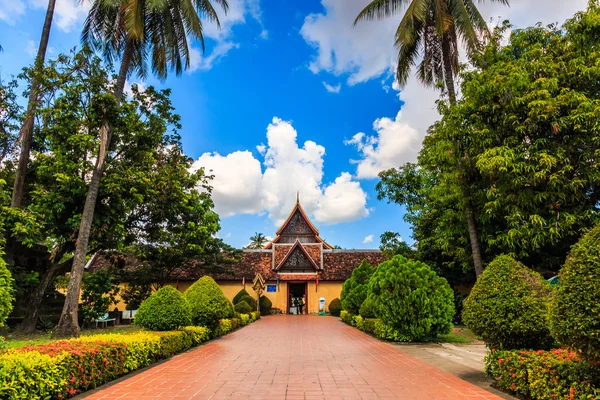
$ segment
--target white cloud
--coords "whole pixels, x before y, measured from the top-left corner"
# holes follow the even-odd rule
[[[27,43],[25,50],[28,55],[33,58],[36,57],[38,50],[38,48],[33,40],[28,40]]]
[[[271,220],[276,224],[282,223],[296,202],[296,193],[299,192],[302,205],[308,213],[314,217],[316,222],[333,224],[353,220],[367,216],[370,212],[366,207],[366,194],[357,181],[353,180],[350,173],[344,172],[329,184],[323,182],[323,169],[325,148],[312,141],[307,141],[300,147],[297,141],[297,133],[290,122],[274,117],[267,129],[267,144],[257,146],[263,158],[263,164],[248,151],[238,151],[224,156],[216,153],[204,153],[194,164],[194,168],[204,167],[214,173],[213,188],[213,196],[216,210],[224,217],[242,213],[257,214],[267,212]]]
[[[204,71],[209,70],[221,59],[226,56],[229,51],[234,48],[239,48],[239,44],[231,42],[218,42],[217,44],[208,56],[204,57],[199,49],[192,47],[190,49],[190,66],[187,72],[191,73],[199,70]]]
[[[56,0],[54,15],[54,22],[63,32],[70,32],[75,28],[79,28],[87,15],[91,5],[91,1],[69,0]],[[29,0],[29,6],[36,9],[46,10],[48,6],[48,0]]]
[[[371,234],[367,236],[366,236],[362,242],[363,243],[365,244],[373,242],[374,238],[374,236],[375,235]]]
[[[0,19],[10,25],[15,25],[16,21],[19,16],[25,13],[26,7],[24,0],[0,0]]]
[[[147,86],[146,85],[143,81],[135,82],[131,82],[127,79],[124,86],[124,93],[125,93],[127,97],[131,98],[133,96],[132,85],[135,84],[137,85],[138,89],[139,92],[143,92],[145,91]]]
[[[323,84],[326,90],[331,93],[339,93],[341,89],[341,84],[333,85],[328,84],[327,82],[323,81]]]
[[[389,82],[395,71],[397,51],[393,43],[395,31],[401,18],[401,13],[379,21],[361,21],[354,27],[354,18],[371,0],[320,0],[325,11],[307,16],[300,32],[307,43],[314,47],[316,51],[309,63],[309,69],[316,74],[326,73],[346,80],[349,86],[376,78],[381,80],[382,87],[387,93],[390,89]],[[439,117],[435,104],[440,92],[421,85],[412,73],[402,91],[395,82],[393,86],[403,103],[402,112],[394,118],[380,118],[374,121],[375,137],[359,133],[347,142],[356,145],[362,158],[357,164],[357,178],[371,178],[383,169],[399,166],[406,162],[415,160],[427,128]],[[523,27],[533,25],[539,21],[545,24],[556,22],[561,23],[579,10],[585,9],[588,0],[575,0],[568,2],[561,0],[524,0],[511,3],[511,8],[496,2],[482,2],[477,5],[485,19],[492,17],[511,20],[515,27]]]

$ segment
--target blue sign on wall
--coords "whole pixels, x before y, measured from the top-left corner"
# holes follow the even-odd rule
[[[275,284],[268,284],[267,287],[267,292],[274,292],[278,291],[275,289],[277,288]]]

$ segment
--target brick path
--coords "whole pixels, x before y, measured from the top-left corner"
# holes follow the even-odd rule
[[[314,316],[270,316],[219,339],[208,343],[113,385],[90,394],[87,399],[288,399],[365,399],[388,398],[415,399],[499,399],[495,395],[408,355],[353,328],[332,317]]]

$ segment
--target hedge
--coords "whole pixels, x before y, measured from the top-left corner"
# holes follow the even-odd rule
[[[135,324],[150,330],[165,331],[173,330],[183,326],[187,326],[191,324],[191,312],[189,304],[180,291],[168,285],[163,287],[154,293],[142,303],[135,317]]]
[[[534,400],[549,400],[560,399],[579,400],[595,398],[600,394],[600,388],[598,380],[600,373],[598,365],[593,365],[582,359],[578,353],[570,349],[562,348],[550,350],[492,350],[486,357],[486,373],[495,379],[498,386],[521,397]]]
[[[0,249],[0,327],[4,326],[4,323],[11,312],[13,307],[14,294],[14,290],[13,285],[14,281],[9,270],[7,269],[6,264],[3,258],[3,253]]]
[[[331,315],[334,316],[339,317],[342,310],[342,304],[339,298],[334,298],[330,303],[328,308]]]
[[[497,257],[487,266],[482,275],[476,282],[468,298],[464,301],[463,320],[470,329],[486,343],[489,347],[499,349],[542,349],[552,347],[553,341],[548,326],[548,310],[552,289],[539,273],[533,271],[507,255],[502,255]]]
[[[233,317],[233,309],[232,305],[224,295],[218,284],[210,276],[204,276],[194,283],[185,291],[184,295],[190,305],[192,316],[192,321],[194,325],[206,326],[210,328],[214,328],[218,324],[221,319]]]
[[[410,337],[408,337],[396,329],[386,324],[382,320],[375,318],[364,318],[359,315],[354,315],[343,309],[340,314],[341,321],[353,326],[362,331],[383,340],[387,340],[399,342],[407,342],[412,341]]]
[[[587,233],[572,247],[565,264],[559,273],[560,283],[555,292],[554,300],[551,305],[550,318],[551,331],[561,344],[580,350],[585,357],[596,362],[600,361],[600,291],[598,287],[600,279],[600,224]]]
[[[242,296],[238,302],[246,302],[250,307],[252,312],[257,310],[257,302],[255,299],[248,295],[249,296]]]
[[[189,349],[206,341],[211,337],[211,332],[207,327],[189,326],[176,331],[159,332],[143,331],[127,334],[101,334],[2,351],[0,351],[0,399],[16,400],[35,399],[64,399],[94,388],[111,381],[129,372],[148,366],[157,361]],[[253,322],[261,317],[257,311],[231,319],[221,319],[212,337],[219,337],[243,325],[241,321]]]

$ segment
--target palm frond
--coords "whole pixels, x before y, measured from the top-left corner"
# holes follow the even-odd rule
[[[411,0],[373,0],[359,13],[354,22],[355,26],[360,20],[370,20],[387,18],[399,12],[410,3],[415,2]]]

